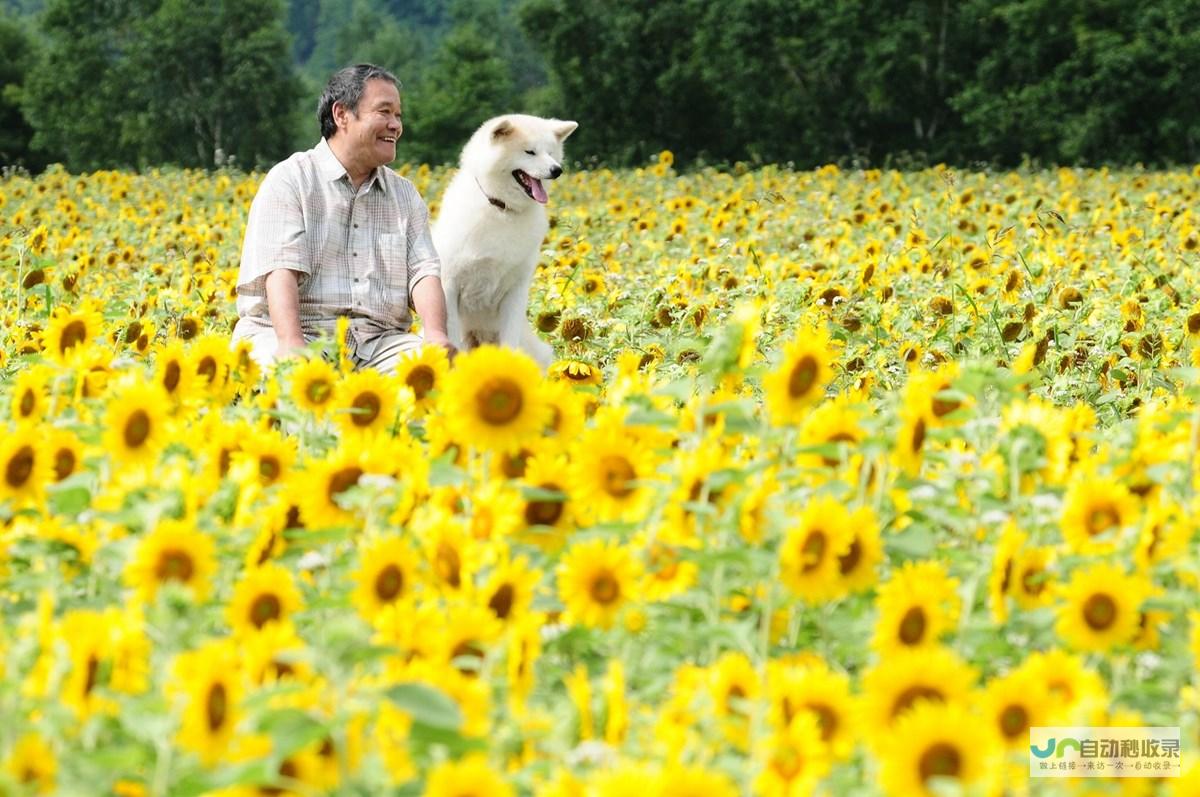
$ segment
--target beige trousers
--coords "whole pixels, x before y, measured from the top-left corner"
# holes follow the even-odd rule
[[[356,347],[352,346],[351,357],[356,369],[373,368],[384,373],[394,373],[401,358],[405,353],[418,349],[423,343],[422,338],[415,334],[396,331],[380,335],[367,341]],[[265,324],[253,318],[241,318],[233,330],[233,342],[248,341],[251,346],[251,356],[261,367],[266,368],[274,364],[278,343],[274,329],[269,323]],[[317,339],[316,335],[305,334],[306,342],[311,342]]]

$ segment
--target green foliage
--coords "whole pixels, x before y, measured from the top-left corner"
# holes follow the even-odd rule
[[[42,164],[28,151],[33,132],[19,106],[21,89],[34,57],[33,46],[21,22],[0,14],[0,166],[18,165],[37,170]]]
[[[170,163],[188,166],[219,166],[231,160],[243,166],[265,165],[287,154],[292,130],[291,110],[299,88],[292,67],[280,0],[201,0],[200,4],[173,0],[121,0],[100,5],[83,0],[51,0],[42,25],[48,43],[24,93],[24,108],[37,130],[33,145],[74,170]]]

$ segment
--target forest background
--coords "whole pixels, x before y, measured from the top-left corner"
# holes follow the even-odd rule
[[[1164,166],[1200,161],[1200,4],[1192,0],[871,0],[838,4],[812,0],[140,0],[0,0],[0,164],[36,172],[57,161],[72,171],[163,166],[261,168],[316,142],[315,102],[329,73],[348,63],[370,61],[391,68],[404,83],[405,127],[400,159],[434,164],[452,161],[469,134],[488,116],[517,111],[576,119],[580,124],[571,152],[587,166],[632,166],[667,148],[682,166],[777,162],[804,169],[828,162],[906,168],[940,162],[995,168],[1031,163]]]

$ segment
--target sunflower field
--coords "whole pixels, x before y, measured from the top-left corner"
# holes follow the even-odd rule
[[[724,797],[728,795],[1195,795],[1200,792],[1199,565],[1200,173],[1067,169],[1005,173],[754,169],[677,174],[668,151],[643,169],[572,173],[555,182],[530,317],[560,359],[545,375],[522,354],[486,346],[449,362],[439,348],[414,354],[395,375],[350,371],[337,341],[264,374],[229,339],[241,237],[260,174],[186,172],[9,175],[0,179],[0,417],[0,795],[427,795],[431,797]],[[1028,728],[1048,725],[1181,726],[1183,777],[1031,779]],[[434,212],[447,171],[405,169]]]

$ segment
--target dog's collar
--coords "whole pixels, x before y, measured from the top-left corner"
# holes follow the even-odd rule
[[[477,185],[489,203],[502,211],[507,211],[507,207],[506,203],[499,199],[491,196],[486,192],[476,178],[475,181]]]

